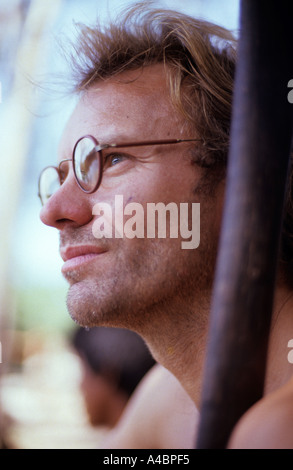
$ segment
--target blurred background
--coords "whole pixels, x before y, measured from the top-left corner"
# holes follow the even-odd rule
[[[110,16],[115,17],[121,9],[137,2],[114,0],[52,0],[48,2],[41,0],[0,0],[0,248],[0,444],[0,448],[95,448],[109,427],[104,424],[94,426],[90,423],[80,389],[82,370],[81,363],[71,344],[71,339],[76,327],[66,311],[66,297],[67,285],[60,272],[61,262],[58,252],[58,233],[39,222],[40,203],[37,196],[38,175],[43,167],[56,162],[58,142],[66,121],[74,105],[74,98],[67,93],[70,77],[62,51],[74,37],[76,22],[92,24],[96,17],[102,24]],[[173,9],[220,24],[237,32],[239,5],[238,0],[166,0],[152,2],[153,6]]]

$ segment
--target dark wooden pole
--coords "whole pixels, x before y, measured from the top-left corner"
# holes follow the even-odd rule
[[[293,123],[293,106],[288,99],[288,81],[293,78],[293,25],[292,2],[281,0],[241,0],[240,35],[234,97],[225,207],[212,303],[210,328],[203,384],[201,411],[197,448],[225,448],[232,429],[243,413],[262,396],[263,391],[267,349],[272,309],[285,190]]]

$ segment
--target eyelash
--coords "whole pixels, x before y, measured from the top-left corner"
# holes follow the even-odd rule
[[[123,153],[114,152],[116,153],[110,153],[106,155],[105,156],[104,162],[104,166],[110,166],[108,167],[114,166],[119,163],[120,163],[120,161],[116,163],[112,164],[114,163],[110,160],[116,158],[122,158],[122,162],[125,158],[129,157],[125,154],[121,154]]]
[[[120,161],[116,163],[112,164],[111,159],[112,158],[118,158],[118,157],[122,158],[122,162],[125,159],[130,158],[130,156],[126,154],[117,152],[111,152],[113,153],[108,153],[108,154],[104,156],[104,168],[111,168],[111,167],[116,165],[116,164],[120,163]],[[69,171],[62,171],[60,172],[61,182],[61,184],[63,184],[67,176],[68,172]]]

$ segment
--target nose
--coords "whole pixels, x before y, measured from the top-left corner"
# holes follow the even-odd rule
[[[73,173],[70,172],[65,181],[57,191],[53,194],[42,208],[40,214],[40,219],[44,224],[61,230],[69,225],[73,227],[85,225],[93,219],[92,210],[91,196],[83,192],[76,183]]]

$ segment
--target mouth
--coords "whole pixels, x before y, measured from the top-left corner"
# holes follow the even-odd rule
[[[106,250],[99,247],[87,245],[81,245],[77,246],[68,246],[60,249],[61,258],[63,259],[64,263],[61,270],[64,275],[71,270],[76,269],[81,266],[94,260],[99,256],[106,252]]]

